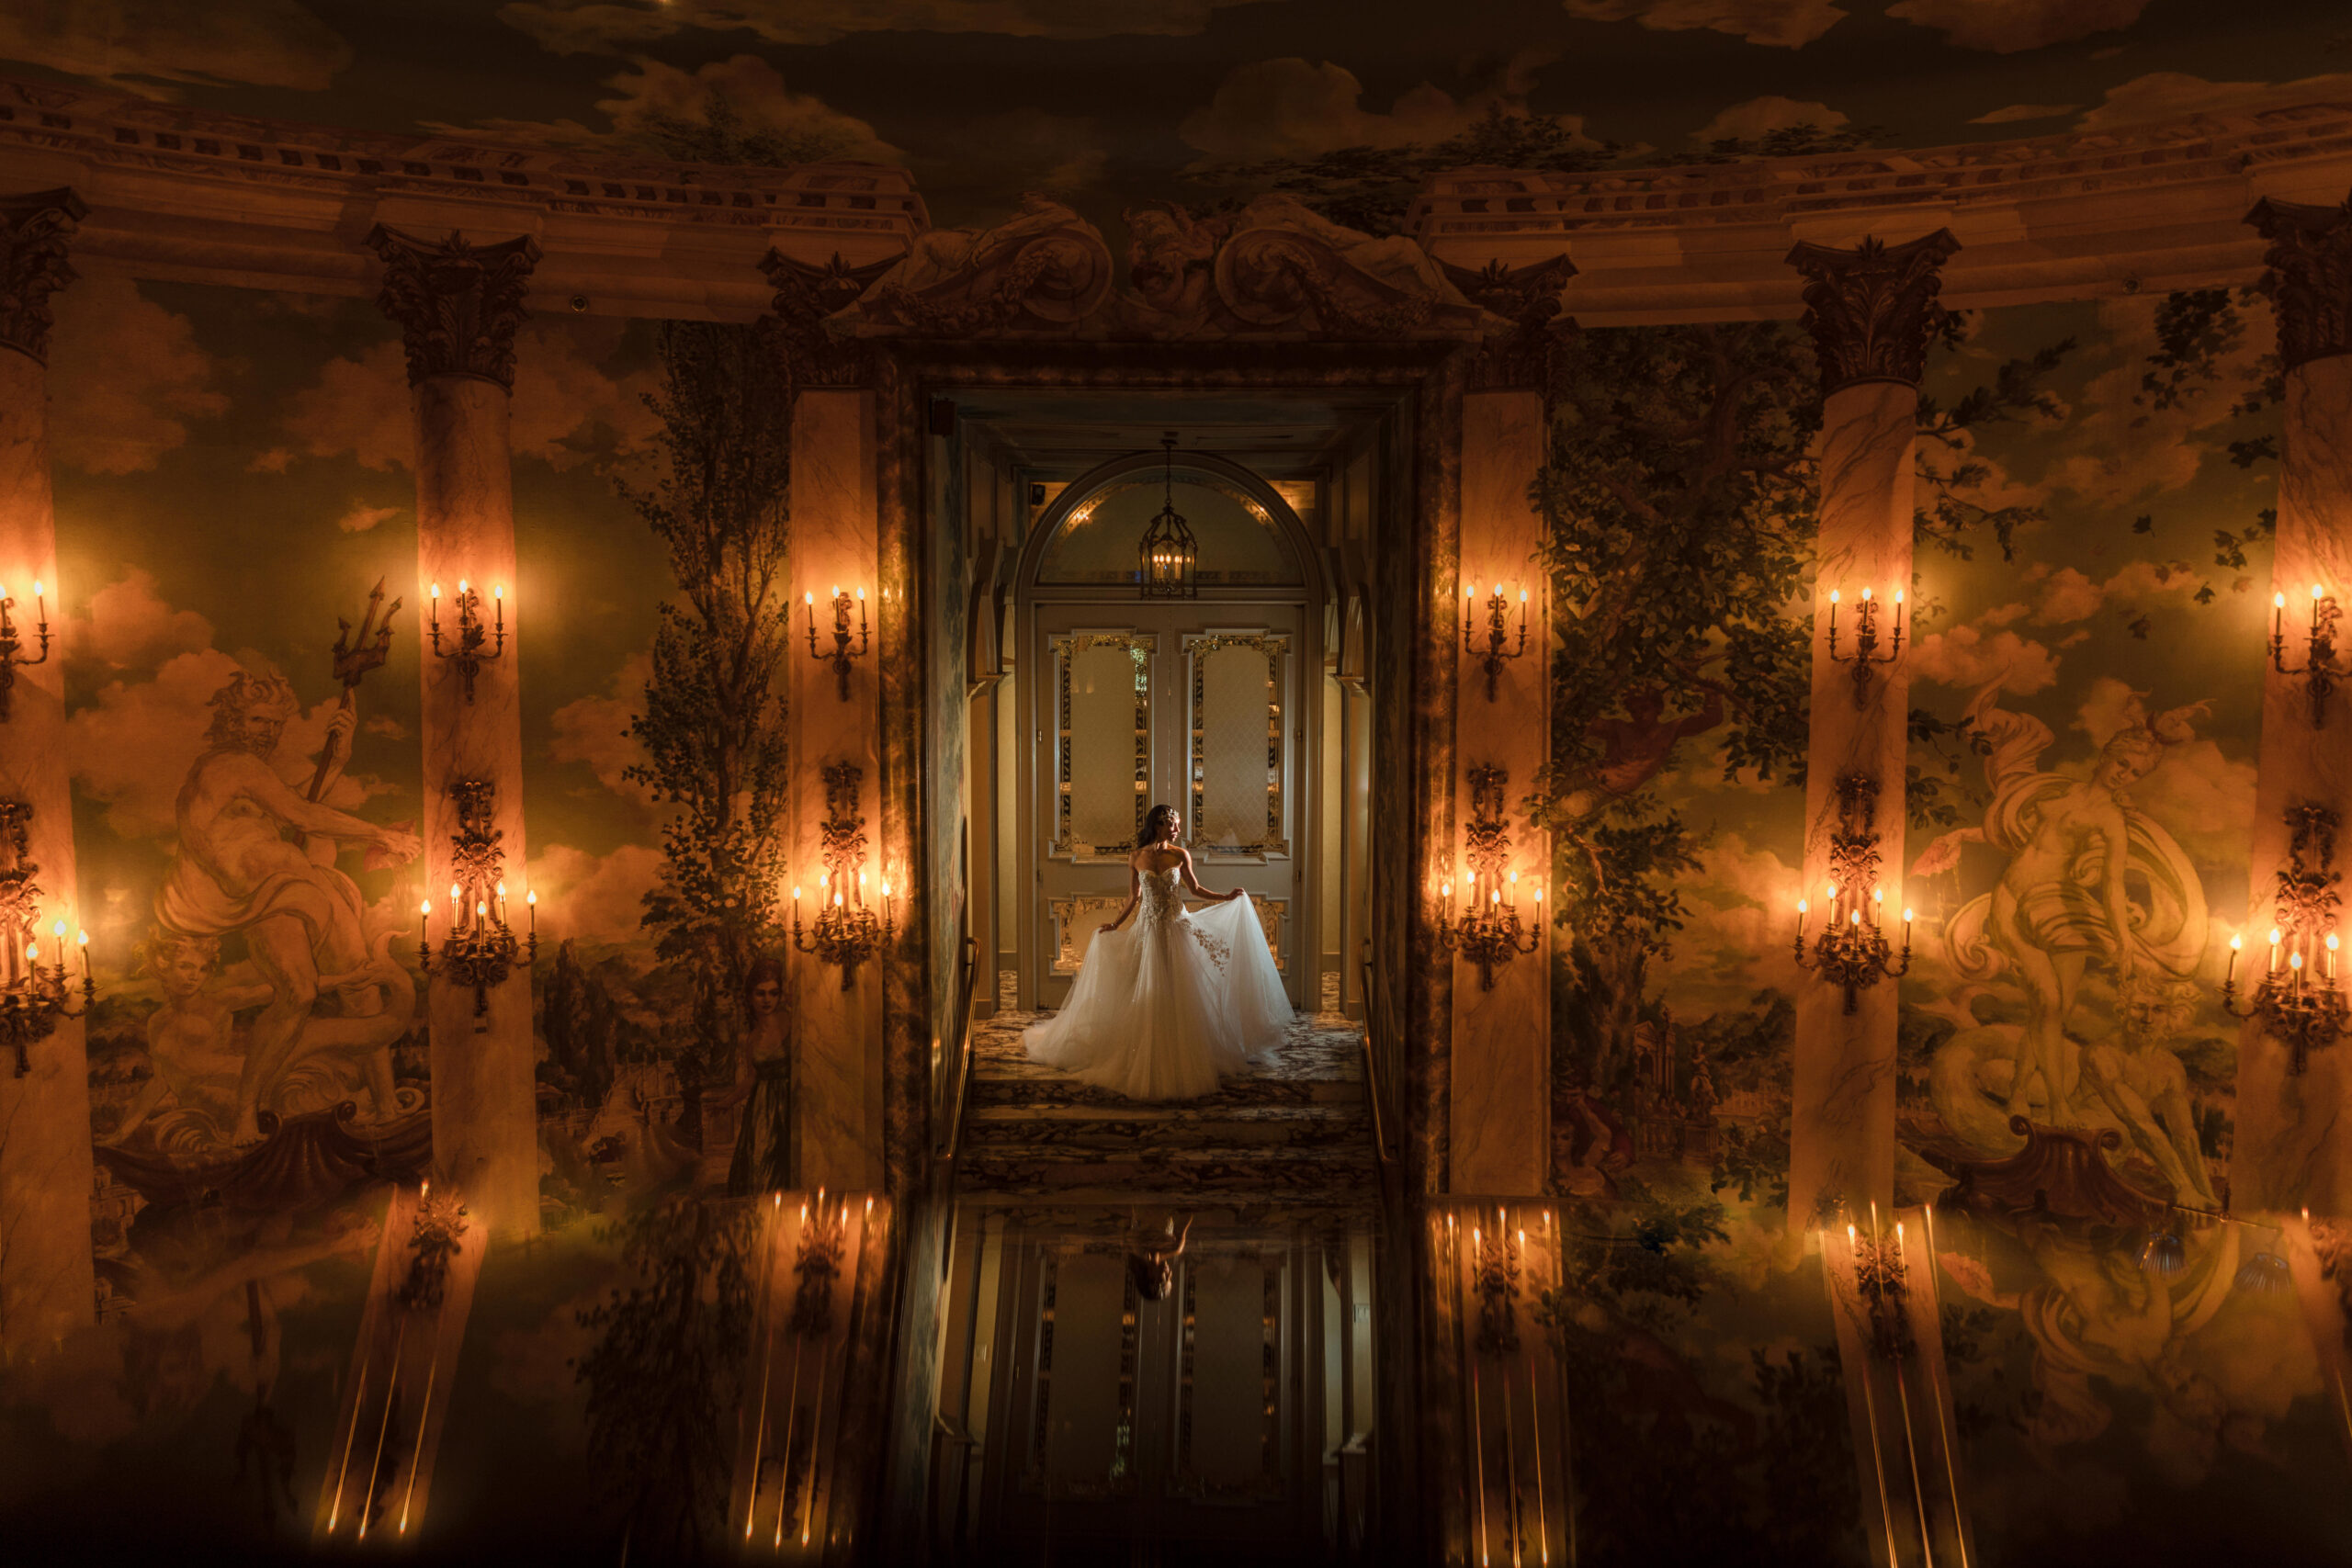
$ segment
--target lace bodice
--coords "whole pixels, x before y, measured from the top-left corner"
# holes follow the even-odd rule
[[[1170,867],[1163,871],[1144,870],[1139,873],[1139,895],[1138,925],[1145,928],[1155,927],[1169,919],[1180,918],[1184,910],[1180,881],[1180,867]]]

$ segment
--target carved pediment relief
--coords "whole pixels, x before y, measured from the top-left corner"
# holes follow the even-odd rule
[[[1161,341],[1264,338],[1352,341],[1433,338],[1470,341],[1510,331],[1515,324],[1472,300],[1411,239],[1374,237],[1330,222],[1289,196],[1272,194],[1234,213],[1195,218],[1181,207],[1166,204],[1128,210],[1127,288],[1114,288],[1114,259],[1098,229],[1065,206],[1033,195],[1008,222],[985,231],[933,231],[826,325],[839,335]]]

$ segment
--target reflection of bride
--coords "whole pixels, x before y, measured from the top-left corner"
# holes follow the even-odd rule
[[[1994,707],[1997,686],[1978,694],[1967,716],[1990,746],[1984,770],[1994,795],[1983,825],[1943,836],[1918,859],[1914,875],[1954,869],[1963,841],[1981,841],[2010,857],[1996,887],[1962,907],[1946,927],[1947,953],[1962,980],[1984,980],[2009,973],[2025,992],[2026,1014],[2000,1122],[2040,1101],[2049,1125],[2081,1125],[2066,1028],[2094,960],[2111,970],[2124,1011],[2162,1016],[2171,991],[2191,976],[2206,940],[2206,908],[2200,882],[2183,850],[2161,826],[2128,803],[2124,793],[2162,761],[2166,746],[2188,739],[2188,708],[2122,728],[2106,741],[2087,780],[2037,769],[2053,736],[2041,720]],[[2150,1157],[2183,1192],[2210,1196],[2177,1059],[2154,1064],[2137,1031],[2125,1051],[2103,1046],[2083,1052],[2083,1077]]]
[[[1057,1017],[1027,1031],[1030,1057],[1134,1100],[1193,1099],[1215,1090],[1221,1074],[1239,1072],[1250,1059],[1277,1043],[1294,1014],[1254,911],[1241,889],[1212,896],[1195,879],[1190,854],[1175,842],[1181,819],[1171,807],[1152,807],[1130,863],[1132,895],[1119,915],[1094,933],[1067,1003]],[[1216,904],[1194,915],[1183,908],[1186,891]]]

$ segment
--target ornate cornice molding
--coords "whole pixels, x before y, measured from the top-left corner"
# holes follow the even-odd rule
[[[67,247],[88,209],[71,188],[59,188],[0,198],[0,343],[46,365],[49,331],[52,322],[50,297],[77,276],[66,258]]]
[[[1467,299],[1510,326],[1509,331],[1487,337],[1471,365],[1471,390],[1551,389],[1555,362],[1554,352],[1563,332],[1574,323],[1561,319],[1560,291],[1578,270],[1565,251],[1549,259],[1513,268],[1497,259],[1476,270],[1440,262],[1444,276]]]
[[[1787,254],[1786,263],[1804,276],[1803,325],[1815,340],[1824,398],[1849,386],[1878,380],[1917,385],[1922,374],[1927,345],[1943,310],[1938,303],[1942,264],[1962,247],[1948,229],[1893,247],[1871,237],[1851,250],[1800,243]]]
[[[512,392],[514,333],[526,314],[523,302],[528,277],[541,253],[537,242],[527,236],[478,247],[454,231],[444,242],[424,241],[379,224],[367,237],[366,243],[385,264],[377,305],[401,328],[411,386],[437,376],[469,376],[490,380]]]
[[[823,265],[808,265],[771,249],[760,265],[774,290],[774,310],[780,326],[780,336],[793,388],[860,386],[867,379],[872,359],[864,344],[834,335],[822,325],[825,318],[854,304],[876,281],[895,265],[895,257],[854,266],[836,252]]]
[[[2267,243],[2261,288],[2271,298],[2276,310],[2279,353],[2283,367],[2290,370],[2313,360],[2352,353],[2352,195],[2335,207],[2298,204],[2266,198],[2256,203],[2245,220]]]

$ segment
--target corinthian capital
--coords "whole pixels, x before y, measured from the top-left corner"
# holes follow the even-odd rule
[[[522,304],[527,278],[542,252],[528,235],[478,248],[454,231],[445,242],[424,241],[379,224],[365,243],[385,264],[378,306],[401,328],[411,385],[436,376],[456,375],[481,378],[512,390],[514,333],[526,313]]]
[[[2344,205],[2332,207],[2294,204],[2266,198],[2256,203],[2245,220],[2269,243],[2262,285],[2276,309],[2280,358],[2288,370],[2316,359],[2352,353],[2352,196]]]
[[[87,209],[70,188],[0,197],[0,343],[45,364],[51,322],[50,297],[77,276],[65,258],[67,246]]]
[[[1947,229],[1892,247],[1870,237],[1851,251],[1800,243],[1785,259],[1806,277],[1803,323],[1815,342],[1824,397],[1855,383],[1892,381],[1916,386],[1921,377],[1928,341],[1939,317],[1940,266],[1961,245]]]

